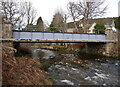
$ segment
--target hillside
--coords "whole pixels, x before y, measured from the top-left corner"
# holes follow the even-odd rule
[[[95,23],[94,22],[98,24],[106,24],[104,25],[109,24],[110,26],[113,22],[113,20],[114,20],[118,17],[114,17],[110,18],[100,18],[88,19],[88,23],[91,24]],[[70,23],[67,23],[68,28],[74,28],[74,23],[72,22],[68,22]],[[76,21],[78,28],[79,26],[79,21]],[[81,21],[82,23],[82,20]]]

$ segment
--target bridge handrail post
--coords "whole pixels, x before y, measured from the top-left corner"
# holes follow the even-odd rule
[[[31,32],[31,41],[32,39],[32,30]]]
[[[18,36],[19,34],[18,39],[20,39],[20,35],[21,36],[19,31]]]
[[[53,40],[55,40],[55,35],[53,31]]]
[[[90,37],[89,39],[90,35],[91,34],[87,34],[88,36],[88,40],[90,40]]]
[[[64,39],[64,31],[63,33],[63,41]]]
[[[97,36],[99,36],[95,34],[95,40],[97,40]]]
[[[82,35],[81,33],[79,39],[82,39]]]
[[[72,42],[74,38],[73,37],[73,33],[72,36]]]
[[[44,39],[44,31],[43,33],[43,41]]]

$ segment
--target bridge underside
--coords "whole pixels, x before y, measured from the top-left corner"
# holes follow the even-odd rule
[[[0,43],[2,41],[3,42],[12,42],[25,43],[115,43],[118,41],[110,40],[81,40],[77,41],[71,40],[73,41],[69,40],[46,40],[32,39],[3,39],[1,40],[0,39]]]
[[[84,51],[87,53],[95,53],[100,55],[115,56],[115,58],[118,54],[117,50],[118,52],[117,43],[119,41],[111,40],[99,40],[101,41],[97,40],[81,40],[77,41],[71,40],[73,41],[67,40],[44,40],[34,39],[36,40],[30,39],[0,39],[0,42],[7,43],[13,43],[13,47],[18,50],[16,51],[19,52],[20,43],[86,43],[85,46],[85,50],[83,49],[83,53]],[[82,52],[82,49],[80,49],[81,50]]]

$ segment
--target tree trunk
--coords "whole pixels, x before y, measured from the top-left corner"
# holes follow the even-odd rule
[[[78,29],[77,26],[76,22],[74,20],[74,26],[77,30]]]

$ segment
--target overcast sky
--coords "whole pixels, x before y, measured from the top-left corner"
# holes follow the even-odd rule
[[[77,0],[27,0],[25,1],[30,1],[34,4],[33,5],[38,12],[38,17],[41,16],[44,21],[50,23],[52,20],[54,14],[57,9],[62,9],[65,14],[67,14],[67,3],[70,1],[79,1]],[[104,4],[108,5],[108,6],[107,15],[106,13],[105,17],[118,17],[118,1],[120,0],[106,0],[106,3]]]

